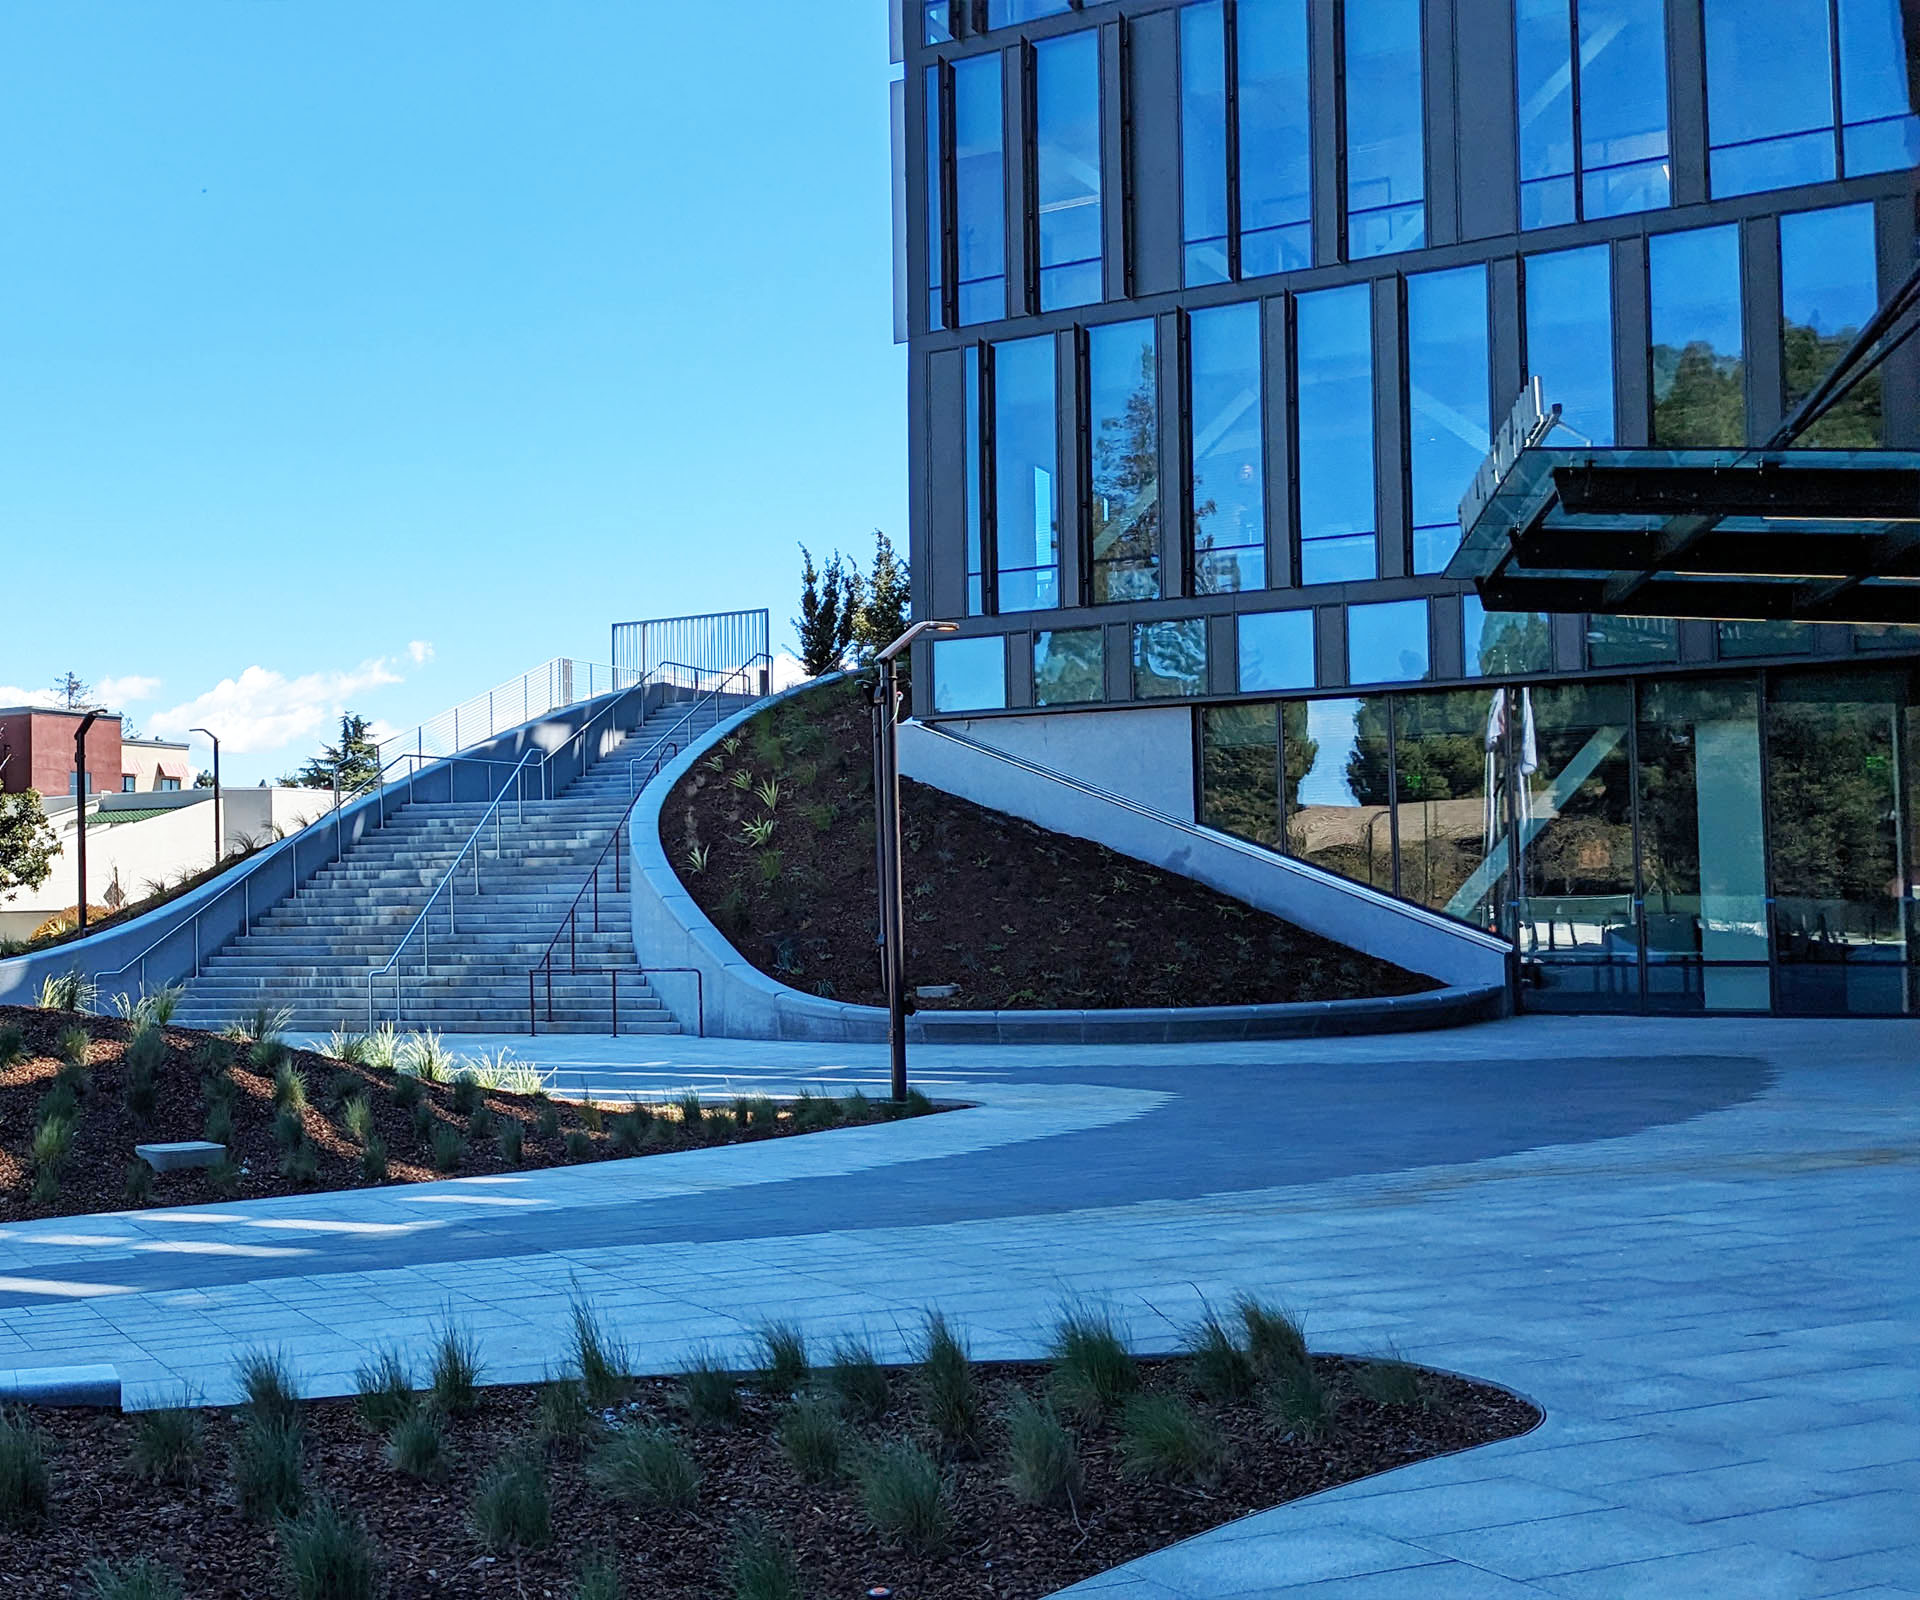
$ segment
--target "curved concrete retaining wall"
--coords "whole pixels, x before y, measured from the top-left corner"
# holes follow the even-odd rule
[[[0,1004],[31,1004],[45,979],[77,970],[101,985],[103,1000],[122,993],[131,996],[190,978],[204,959],[246,931],[252,921],[283,900],[413,799],[443,803],[489,800],[507,778],[507,770],[536,749],[550,753],[549,779],[556,791],[572,781],[601,750],[588,751],[597,740],[605,747],[670,691],[655,685],[620,691],[541,717],[460,753],[421,767],[410,780],[361,798],[231,868],[190,893],[132,921],[40,953],[0,960]],[[615,709],[585,741],[573,737],[611,707]]]
[[[721,723],[682,754],[643,792],[632,818],[633,886],[631,902],[635,947],[650,984],[690,1033],[703,1022],[706,1034],[722,1037],[856,1043],[884,1042],[888,1025],[884,1010],[825,999],[785,987],[746,961],[710,921],[681,882],[660,842],[660,816],[674,787],[712,747],[767,707],[816,685],[802,685]],[[1377,999],[1267,1006],[1090,1011],[924,1012],[910,1019],[909,1038],[929,1042],[1068,1043],[1170,1042],[1297,1037],[1401,1031],[1452,1026],[1504,1016],[1508,1008],[1503,948],[1494,943],[1495,960],[1477,968],[1460,959],[1457,969],[1483,974],[1425,994]],[[1024,816],[1017,806],[924,777],[924,764],[913,775],[983,804]],[[693,968],[701,977],[669,972],[661,968]],[[1388,958],[1419,967],[1404,951]],[[1245,890],[1234,885],[1222,891],[1247,900]],[[981,787],[978,772],[966,776],[971,787]],[[1452,946],[1435,942],[1435,951],[1451,954]],[[1059,830],[1094,838],[1075,826]],[[1169,818],[1172,827],[1198,832]]]

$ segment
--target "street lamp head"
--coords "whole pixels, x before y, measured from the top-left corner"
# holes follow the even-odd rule
[[[881,662],[890,662],[909,648],[922,635],[930,633],[951,633],[959,630],[955,622],[933,619],[928,619],[913,624],[894,641],[878,653],[875,659]]]

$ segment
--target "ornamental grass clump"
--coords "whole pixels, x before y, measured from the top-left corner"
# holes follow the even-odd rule
[[[9,1069],[25,1058],[24,1032],[16,1025],[8,1024],[0,1027],[0,1072]]]
[[[505,1552],[543,1548],[552,1541],[551,1496],[545,1469],[537,1459],[526,1453],[510,1453],[496,1462],[478,1482],[468,1513],[473,1530],[488,1551]]]
[[[318,1154],[310,1143],[303,1142],[284,1153],[279,1165],[280,1174],[289,1182],[299,1186],[309,1186],[315,1183],[318,1177]]]
[[[758,1377],[760,1387],[771,1394],[791,1395],[806,1383],[811,1371],[806,1336],[796,1325],[788,1322],[770,1321],[760,1325],[756,1331],[763,1358]]]
[[[378,1574],[373,1548],[364,1525],[359,1518],[340,1511],[329,1500],[317,1499],[299,1515],[283,1521],[280,1530],[282,1563],[294,1600],[374,1600]]]
[[[376,1134],[369,1134],[360,1152],[359,1163],[363,1177],[372,1183],[384,1183],[389,1175],[389,1159],[385,1142]]]
[[[792,1548],[760,1518],[747,1518],[737,1525],[730,1540],[728,1570],[732,1600],[803,1600],[806,1588]]]
[[[1167,1394],[1139,1394],[1128,1401],[1122,1414],[1120,1455],[1122,1470],[1130,1476],[1202,1487],[1216,1482],[1225,1457],[1225,1443],[1217,1429],[1183,1400]]]
[[[1425,1405],[1426,1399],[1422,1371],[1404,1359],[1396,1348],[1390,1345],[1387,1354],[1361,1365],[1354,1375],[1355,1388],[1365,1398],[1380,1406],[1400,1408]]]
[[[497,1146],[501,1157],[507,1165],[516,1166],[520,1164],[523,1154],[524,1127],[519,1121],[509,1118],[500,1123],[497,1133]]]
[[[458,1129],[447,1123],[438,1123],[432,1133],[432,1154],[435,1170],[446,1174],[457,1171],[464,1161],[466,1150],[466,1140]]]
[[[364,1146],[374,1135],[374,1116],[371,1103],[364,1094],[356,1093],[345,1099],[341,1108],[341,1124],[346,1134],[356,1142]]]
[[[645,1148],[652,1119],[650,1113],[643,1114],[637,1107],[613,1116],[609,1124],[610,1142],[614,1150],[621,1155],[630,1157],[640,1155]]]
[[[135,1415],[128,1462],[135,1475],[146,1481],[159,1484],[190,1486],[199,1482],[205,1451],[204,1427],[199,1410],[182,1405],[142,1412]]]
[[[309,1098],[304,1074],[290,1062],[281,1062],[276,1067],[274,1073],[273,1102],[282,1112],[298,1115],[307,1109]]]
[[[1273,1423],[1285,1433],[1301,1440],[1319,1440],[1334,1431],[1336,1416],[1336,1400],[1329,1387],[1309,1363],[1269,1381],[1264,1390],[1265,1407]]]
[[[583,1162],[593,1158],[595,1149],[592,1137],[586,1131],[579,1129],[568,1130],[563,1143],[564,1153],[570,1161]]]
[[[203,1138],[210,1142],[222,1145],[231,1145],[235,1130],[230,1104],[224,1100],[217,1100],[210,1107],[203,1126]]]
[[[252,1416],[264,1420],[297,1423],[302,1412],[297,1389],[284,1354],[277,1350],[256,1350],[242,1355],[236,1363],[236,1377],[243,1392],[247,1411]]]
[[[674,1434],[663,1426],[640,1424],[611,1432],[594,1452],[588,1474],[603,1491],[636,1510],[685,1510],[696,1502],[701,1475],[698,1466]]]
[[[398,1109],[410,1112],[424,1102],[425,1090],[420,1081],[412,1076],[402,1075],[395,1078],[392,1088],[392,1100]]]
[[[626,1591],[616,1561],[609,1554],[601,1553],[589,1558],[583,1565],[571,1591],[571,1600],[625,1600]]]
[[[244,1415],[234,1441],[232,1463],[236,1497],[242,1514],[252,1520],[268,1522],[296,1513],[304,1499],[303,1464],[304,1438],[300,1422],[250,1413]]]
[[[571,1378],[555,1378],[541,1384],[536,1403],[536,1431],[539,1438],[551,1444],[577,1445],[593,1433],[596,1420],[581,1383]]]
[[[476,1077],[471,1072],[463,1071],[454,1078],[452,1084],[451,1103],[454,1110],[460,1116],[469,1117],[482,1108],[484,1101],[484,1092]]]
[[[1009,1406],[1004,1418],[1008,1436],[1006,1483],[1017,1500],[1029,1506],[1074,1505],[1083,1487],[1083,1471],[1076,1441],[1049,1406],[1019,1392]]]
[[[436,1481],[445,1475],[451,1453],[444,1422],[438,1412],[429,1408],[415,1408],[396,1420],[388,1433],[384,1453],[389,1464],[398,1472],[420,1481]]]
[[[477,1343],[470,1332],[450,1324],[437,1337],[434,1347],[429,1390],[432,1404],[446,1416],[466,1416],[478,1406],[478,1380],[481,1364]]]
[[[1242,1401],[1252,1395],[1257,1385],[1257,1374],[1252,1359],[1228,1331],[1218,1315],[1210,1310],[1188,1333],[1185,1342],[1189,1377],[1202,1397],[1213,1402]]]
[[[119,1564],[98,1560],[89,1564],[86,1573],[93,1600],[185,1600],[180,1578],[172,1569],[145,1557],[138,1557],[127,1563]]]
[[[1235,1303],[1246,1331],[1248,1351],[1262,1378],[1272,1379],[1288,1375],[1309,1364],[1308,1347],[1302,1326],[1298,1319],[1284,1309],[1267,1305],[1250,1297],[1242,1297]]]
[[[846,1419],[856,1423],[874,1423],[885,1415],[891,1404],[890,1386],[886,1372],[877,1360],[869,1343],[862,1339],[849,1337],[835,1342],[832,1351],[832,1363],[821,1376],[826,1389]]]
[[[1108,1310],[1078,1306],[1066,1312],[1057,1324],[1050,1348],[1053,1367],[1049,1385],[1059,1402],[1083,1418],[1111,1416],[1139,1387],[1138,1372]]]
[[[952,1516],[946,1484],[935,1460],[915,1444],[903,1440],[871,1452],[861,1463],[858,1476],[861,1507],[873,1529],[914,1554],[935,1555],[945,1549],[951,1534]]]
[[[800,1478],[807,1483],[823,1483],[841,1476],[848,1450],[848,1433],[841,1416],[830,1400],[820,1395],[806,1394],[799,1396],[783,1414],[777,1428],[782,1450]]]
[[[56,1039],[56,1052],[61,1061],[69,1067],[78,1070],[84,1070],[89,1062],[91,1046],[90,1037],[84,1029],[74,1026],[62,1030]]]
[[[381,1350],[371,1361],[356,1367],[356,1416],[370,1432],[383,1435],[418,1408],[418,1398],[413,1389],[409,1365],[402,1352],[390,1347]]]
[[[675,1399],[696,1426],[708,1429],[729,1429],[740,1420],[742,1409],[735,1374],[716,1360],[709,1352],[702,1350],[682,1365]]]
[[[571,1308],[571,1350],[574,1370],[586,1402],[593,1407],[603,1409],[617,1405],[625,1396],[631,1364],[630,1353],[583,1300],[574,1298]]]
[[[50,1472],[45,1444],[41,1434],[29,1421],[0,1409],[0,1526],[18,1530],[38,1524],[46,1515],[50,1494]]]
[[[152,1199],[154,1183],[154,1172],[144,1159],[136,1158],[127,1165],[123,1186],[123,1196],[130,1209],[146,1206]]]
[[[978,1392],[967,1346],[941,1313],[929,1313],[920,1346],[918,1380],[923,1407],[927,1420],[943,1443],[954,1448],[971,1448],[978,1436],[980,1417]]]

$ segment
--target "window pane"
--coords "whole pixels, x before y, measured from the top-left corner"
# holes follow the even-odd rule
[[[924,25],[923,42],[929,44],[948,42],[954,38],[951,28],[951,0],[924,0]]]
[[[961,59],[953,68],[956,214],[959,308],[961,324],[1001,319],[1007,315],[1006,291],[1005,210],[1001,68],[998,54]]]
[[[1091,30],[1037,43],[1034,50],[1040,302],[1043,310],[1098,302],[1102,296],[1102,182],[1098,33]]]
[[[1414,572],[1431,573],[1443,570],[1460,542],[1459,504],[1490,449],[1489,346],[1486,268],[1478,266],[1408,276],[1408,367]]]
[[[1521,850],[1516,918],[1521,954],[1537,965],[1529,1005],[1638,1004],[1637,942],[1633,929],[1634,859],[1630,757],[1631,690],[1617,684],[1520,690],[1517,726],[1511,730],[1518,778]]]
[[[981,352],[975,344],[965,351],[965,418],[966,535],[968,615],[979,615],[985,612],[984,581],[982,419]]]
[[[1920,166],[1920,120],[1914,116],[1908,73],[1909,58],[1899,0],[1839,0],[1839,32],[1845,168],[1849,176]]]
[[[1776,621],[1744,621],[1740,622],[1720,622],[1717,629],[1719,653],[1722,659],[1811,653],[1815,639],[1815,631],[1811,625]]]
[[[1206,691],[1207,667],[1206,626],[1203,618],[1136,624],[1133,631],[1133,689],[1136,698],[1198,695]]]
[[[1487,612],[1476,595],[1462,596],[1465,675],[1470,676],[1509,676],[1548,671],[1553,663],[1550,625],[1546,615],[1533,612]]]
[[[1716,197],[1831,179],[1835,176],[1834,117],[1829,0],[1767,0],[1763,6],[1748,0],[1705,0],[1711,189]]]
[[[1370,579],[1376,576],[1371,289],[1365,284],[1302,295],[1297,299],[1298,471],[1301,522],[1302,582],[1309,584]]]
[[[1073,0],[989,0],[988,25],[991,30],[1066,12],[1073,7]]]
[[[1672,619],[1635,617],[1591,616],[1588,620],[1587,642],[1590,665],[1594,667],[1632,665],[1679,659],[1677,625]]]
[[[1090,702],[1104,698],[1104,664],[1103,631],[1097,628],[1038,632],[1034,649],[1035,704],[1042,705]]]
[[[1195,311],[1190,318],[1192,518],[1194,592],[1201,594],[1236,592],[1266,586],[1260,307],[1249,304]]]
[[[1311,266],[1311,199],[1310,94],[1307,36],[1307,0],[1241,0],[1236,12],[1239,119],[1241,266],[1243,276],[1259,276]]]
[[[1737,228],[1724,227],[1653,236],[1649,241],[1653,395],[1653,444],[1657,447],[1739,446],[1745,443],[1744,370],[1740,291],[1740,248]]]
[[[1180,16],[1183,213],[1185,252],[1185,281],[1189,286],[1229,281],[1227,198],[1227,141],[1224,28],[1222,0],[1184,7]]]
[[[1622,215],[1666,206],[1670,201],[1665,16],[1664,0],[1580,0],[1580,93],[1584,215],[1588,218]]]
[[[1095,603],[1159,597],[1159,503],[1157,369],[1155,322],[1146,320],[1095,327],[1088,331],[1088,406],[1092,445],[1090,511],[1092,597]]]
[[[1560,405],[1567,425],[1602,447],[1613,444],[1615,411],[1611,261],[1609,247],[1602,245],[1529,257],[1525,260],[1527,357],[1530,375],[1540,377],[1546,406]]]
[[[1354,259],[1419,248],[1425,243],[1421,0],[1346,0],[1344,29],[1348,234],[1348,256]]]
[[[941,712],[1005,708],[1005,641],[999,636],[987,637],[934,641],[933,652],[935,710]]]
[[[1572,23],[1569,0],[1515,0],[1515,15],[1522,227],[1530,228],[1576,221],[1574,179],[1572,57]]]
[[[927,208],[928,326],[937,331],[945,327],[943,299],[944,235],[942,144],[942,127],[939,67],[929,67],[925,74],[926,202]]]
[[[1766,1010],[1771,1002],[1767,968],[1715,968],[1719,962],[1766,962],[1768,953],[1758,704],[1753,682],[1650,683],[1642,688],[1638,735],[1640,838],[1644,902],[1642,939],[1646,955],[1648,1004],[1659,1009]]]
[[[1048,336],[996,345],[994,357],[995,529],[998,611],[1005,612],[1053,607],[1058,605],[1056,372],[1054,340]]]
[[[1430,669],[1427,603],[1424,599],[1349,606],[1347,612],[1350,683],[1416,681],[1428,677]]]
[[[1495,755],[1500,752],[1496,708],[1504,703],[1504,693],[1473,692],[1395,696],[1395,766],[1396,832],[1399,857],[1398,892],[1406,898],[1489,929],[1497,928],[1505,895],[1506,819]]]
[[[1874,207],[1863,204],[1835,209],[1782,215],[1780,222],[1784,363],[1787,408],[1795,407],[1833,367],[1879,306]],[[1810,447],[1868,449],[1882,446],[1883,374],[1878,369],[1854,387],[1832,410],[1795,442]]]
[[[1205,708],[1202,713],[1202,771],[1199,821],[1203,824],[1276,849],[1279,843],[1279,762],[1277,706],[1270,704]]]
[[[1242,614],[1237,620],[1237,686],[1242,692],[1310,689],[1316,684],[1314,614],[1309,608],[1290,611]]]
[[[1287,853],[1310,864],[1391,892],[1393,855],[1388,748],[1388,696],[1285,703],[1282,714]]]

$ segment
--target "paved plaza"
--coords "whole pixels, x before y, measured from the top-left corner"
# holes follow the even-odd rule
[[[1185,1600],[1205,1596],[1920,1596],[1920,1171],[1920,1038],[1908,1024],[1535,1018],[1426,1037],[1190,1047],[919,1050],[919,1082],[975,1109],[920,1121],[558,1172],[0,1228],[0,1369],[110,1361],[136,1404],[231,1399],[234,1351],[280,1346],[312,1395],[350,1392],[354,1365],[382,1343],[416,1340],[449,1314],[477,1333],[493,1381],[538,1379],[558,1363],[570,1294],[591,1298],[650,1369],[666,1369],[698,1346],[744,1355],[760,1319],[791,1317],[817,1336],[860,1329],[897,1354],[929,1305],[964,1324],[980,1357],[1033,1357],[1063,1302],[1094,1297],[1114,1307],[1143,1351],[1173,1349],[1202,1304],[1250,1291],[1298,1309],[1318,1350],[1386,1350],[1509,1385],[1542,1405],[1548,1421],[1530,1436],[1396,1472],[1266,1513],[1080,1585],[1075,1600]],[[884,1051],[854,1047],[564,1039],[457,1041],[468,1050],[505,1043],[604,1099],[698,1086],[707,1095],[884,1084]]]

